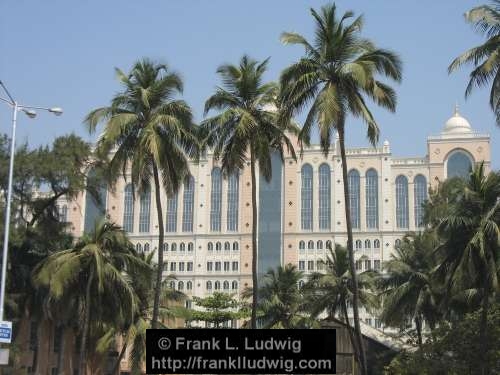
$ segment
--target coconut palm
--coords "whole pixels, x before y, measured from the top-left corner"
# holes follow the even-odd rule
[[[353,281],[353,308],[355,329],[359,347],[363,349],[358,310],[358,288],[354,263],[352,230],[350,208],[348,202],[349,194],[345,145],[345,124],[349,114],[366,122],[368,139],[373,145],[378,141],[379,128],[365,101],[367,97],[378,105],[392,111],[396,109],[396,93],[391,87],[377,79],[378,75],[387,77],[397,82],[401,80],[402,63],[396,54],[388,50],[378,48],[369,40],[360,36],[364,18],[360,16],[348,23],[355,13],[347,12],[339,19],[335,4],[323,6],[319,12],[311,8],[311,13],[315,21],[315,38],[311,43],[298,33],[283,33],[281,39],[284,44],[297,44],[305,48],[305,55],[282,72],[280,80],[282,120],[286,120],[304,108],[309,108],[299,139],[304,143],[309,141],[313,126],[318,126],[321,146],[324,153],[328,153],[334,132],[338,132],[342,165],[342,171],[344,186],[345,214],[348,238],[347,247],[349,252],[350,270]],[[360,362],[364,375],[367,371],[364,350],[361,350]]]
[[[274,152],[278,153],[283,160],[286,151],[295,159],[295,154],[293,146],[286,132],[297,130],[288,122],[278,125],[278,116],[275,110],[275,102],[278,91],[277,85],[273,82],[263,83],[263,76],[267,68],[268,60],[261,62],[254,60],[247,56],[243,56],[238,66],[228,64],[220,66],[217,71],[222,80],[222,87],[218,87],[213,95],[206,100],[205,107],[205,115],[211,110],[216,110],[220,113],[204,121],[202,125],[207,145],[213,147],[214,160],[220,160],[222,169],[227,175],[243,169],[247,160],[250,160],[252,197],[252,276],[253,286],[251,326],[256,329],[257,294],[258,290],[257,263],[257,176],[256,167],[258,166],[260,174],[269,182],[272,175],[272,168],[271,159]]]
[[[481,304],[481,325],[480,334],[483,347],[481,352],[486,356],[488,351],[488,343],[486,339],[486,329],[488,309],[499,293],[500,261],[500,174],[493,172],[485,176],[483,162],[471,172],[463,193],[452,203],[451,212],[439,224],[438,230],[445,242],[437,249],[440,257],[437,272],[444,282],[447,294],[465,293],[469,300],[479,300]],[[488,374],[487,361],[482,361],[481,374]]]
[[[149,181],[154,180],[156,209],[157,209],[159,236],[157,249],[163,249],[164,237],[164,227],[160,188],[163,186],[169,196],[175,194],[189,172],[188,159],[196,154],[196,138],[194,134],[191,109],[185,101],[175,98],[176,95],[182,92],[183,84],[179,75],[173,72],[164,64],[155,63],[147,59],[143,59],[135,64],[128,75],[116,68],[117,77],[125,89],[113,98],[110,106],[95,109],[86,116],[85,123],[92,133],[99,123],[104,123],[104,129],[97,143],[98,154],[105,155],[113,152],[109,165],[111,177],[116,180],[121,171],[125,177],[129,169],[132,183],[140,191],[147,188]],[[152,325],[155,329],[158,319],[163,267],[163,251],[158,251],[158,267],[155,285],[155,294],[152,318]]]
[[[85,374],[88,345],[88,340],[94,329],[100,332],[103,325],[108,324],[112,326],[132,321],[137,309],[137,298],[127,272],[144,272],[148,266],[136,256],[134,248],[123,231],[114,224],[102,220],[95,224],[95,231],[84,235],[71,249],[60,251],[49,256],[35,268],[33,276],[34,283],[37,287],[46,289],[49,296],[56,301],[71,299],[76,302],[71,305],[78,305],[77,309],[82,317],[80,324],[80,374]]]
[[[465,96],[468,97],[472,91],[474,87],[482,87],[491,84],[489,103],[496,116],[496,123],[500,127],[500,74],[499,70],[500,66],[500,0],[493,0],[490,5],[482,5],[471,9],[464,15],[467,22],[472,24],[476,30],[485,36],[487,40],[481,45],[471,48],[455,59],[453,61],[448,68],[449,74],[465,64],[472,64],[474,68],[469,75],[469,82],[466,89]]]
[[[432,272],[436,262],[434,251],[437,245],[436,236],[431,232],[423,232],[421,233],[413,233],[405,235],[400,245],[395,248],[395,252],[384,265],[385,272],[379,279],[378,285],[381,290],[381,296],[383,300],[383,308],[381,316],[381,320],[389,326],[402,327],[409,321],[414,322],[416,330],[419,348],[422,348],[423,341],[422,336],[422,330],[424,321],[433,330],[440,317],[438,308],[441,292],[432,277]]]
[[[326,311],[328,318],[332,318],[338,315],[343,320],[347,326],[353,348],[355,353],[360,353],[348,317],[348,306],[352,306],[353,300],[353,283],[349,268],[349,260],[347,248],[335,243],[335,251],[329,247],[327,257],[321,263],[325,270],[324,272],[316,272],[310,275],[308,282],[304,286],[308,309],[314,318]],[[360,304],[369,310],[375,309],[378,305],[377,295],[373,292],[376,273],[375,271],[365,271],[358,275],[359,298]]]
[[[314,325],[315,321],[306,312],[306,307],[304,295],[304,290],[299,283],[304,277],[303,272],[297,270],[293,264],[288,264],[284,267],[280,266],[276,269],[269,269],[260,282],[258,308],[263,324],[263,328],[309,328]],[[243,298],[251,294],[253,288],[247,288],[243,293]]]

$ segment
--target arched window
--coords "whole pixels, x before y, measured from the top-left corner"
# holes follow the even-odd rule
[[[213,251],[213,244],[212,242],[208,242],[208,243],[207,247],[208,251]]]
[[[352,229],[360,229],[360,176],[358,170],[351,170],[348,174],[349,199],[349,203],[351,218]]]
[[[195,184],[193,176],[189,175],[191,176],[187,176],[184,182],[183,205],[182,230],[184,232],[193,232],[193,222],[194,200],[194,188]]]
[[[98,195],[99,201],[95,199],[93,195],[87,191],[85,195],[85,204],[84,227],[84,232],[90,232],[94,230],[96,222],[105,216],[106,212],[107,194],[107,185],[99,181],[94,169],[91,169],[87,175],[87,185],[92,185],[96,184],[98,187]]]
[[[224,281],[223,284],[223,290],[229,290],[229,283],[228,281]]]
[[[146,233],[150,231],[150,218],[151,192],[149,188],[145,188],[142,192],[140,196],[140,202],[139,225],[139,232]]]
[[[149,243],[145,243],[147,244],[144,244],[144,252],[149,252],[150,248],[150,244]]]
[[[238,283],[235,279],[233,282],[232,280],[232,289],[234,290],[238,289]]]
[[[224,249],[225,251],[229,251],[231,249],[231,245],[230,242],[226,241],[224,244]]]
[[[401,245],[401,241],[400,239],[396,239],[395,242],[395,247],[400,247]]]
[[[68,209],[67,205],[63,205],[61,209],[61,212],[59,216],[59,220],[64,223],[65,223],[69,220],[67,220],[67,215]]]
[[[177,249],[177,247],[176,243],[172,243],[171,246],[171,252],[175,252]]]
[[[303,288],[305,284],[306,283],[302,280],[299,280],[298,285],[299,289]]]
[[[312,168],[309,164],[305,164],[302,168],[301,173],[302,186],[301,191],[301,226],[302,230],[312,230],[313,210],[312,206],[313,198],[313,172]]]
[[[207,290],[211,290],[212,288],[212,283],[211,281],[207,281],[206,284],[206,288]]]
[[[371,249],[371,241],[368,239],[366,239],[365,242],[365,249]]]
[[[164,243],[163,246],[163,251],[166,252],[169,250],[169,246],[168,243]]]
[[[214,285],[214,289],[216,290],[220,290],[220,281],[215,281]]]
[[[318,240],[316,246],[316,247],[318,250],[322,250],[323,248],[323,242],[320,240]]]
[[[221,242],[216,242],[216,251],[221,251],[222,247]]]
[[[239,175],[237,171],[228,177],[227,213],[227,231],[238,231],[238,212],[239,190]]]
[[[184,290],[184,283],[183,281],[179,281],[178,284],[178,290]]]
[[[356,240],[355,245],[355,249],[357,250],[361,250],[362,248],[362,241],[360,240]]]
[[[239,247],[238,242],[233,242],[233,251],[238,251],[239,249]]]
[[[192,242],[189,242],[188,245],[188,252],[192,252],[194,248],[194,246]]]
[[[142,245],[139,243],[137,243],[136,246],[136,251],[138,252],[142,252]]]
[[[377,238],[375,241],[374,239],[374,248],[376,249],[380,249],[380,242]]]
[[[171,289],[175,289],[175,281],[171,281],[169,284],[169,286]]]
[[[447,178],[458,177],[468,177],[470,172],[472,168],[472,163],[470,158],[465,152],[459,151],[454,151],[450,156],[447,161]]]
[[[123,230],[127,232],[133,232],[134,205],[134,195],[133,188],[132,184],[127,184],[124,191],[124,201],[123,226]]]
[[[210,231],[221,231],[221,213],[222,191],[222,176],[220,168],[213,168],[211,175],[211,197],[210,220]]]
[[[377,172],[373,169],[369,169],[366,173],[365,179],[366,187],[366,224],[368,229],[378,229],[378,176]]]
[[[326,249],[329,250],[333,250],[332,246],[332,242],[331,240],[327,240],[326,243]]]
[[[408,210],[408,181],[406,177],[400,174],[396,179],[396,222],[398,228],[408,228],[409,215]]]
[[[304,241],[300,241],[299,244],[299,248],[300,250],[304,250],[305,248],[305,243]]]
[[[185,243],[181,242],[179,246],[179,251],[184,252],[185,252]]]
[[[423,204],[427,197],[427,185],[426,178],[422,175],[417,175],[414,180],[414,204],[415,226],[418,227],[422,227],[424,223],[423,224],[424,210]]]
[[[176,232],[177,230],[177,207],[178,195],[176,192],[172,197],[168,197],[167,202],[167,206],[166,227],[166,231],[169,232]]]
[[[319,167],[319,230],[329,230],[331,225],[331,179],[330,168],[328,164],[324,163]]]
[[[308,248],[309,250],[313,250],[314,248],[314,241],[310,240],[309,242],[308,240]]]
[[[188,290],[192,290],[192,283],[191,281],[187,281],[186,285],[186,289]]]

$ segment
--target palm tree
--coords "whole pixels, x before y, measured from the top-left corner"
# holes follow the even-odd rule
[[[312,316],[316,317],[326,311],[328,318],[333,318],[338,314],[344,321],[347,326],[354,352],[359,357],[359,349],[348,318],[348,306],[352,306],[353,302],[353,281],[350,273],[348,252],[346,248],[338,244],[335,244],[335,251],[328,247],[328,254],[326,260],[321,262],[323,267],[325,267],[325,272],[316,272],[310,275],[309,279],[305,286],[305,293],[307,300],[308,308]],[[375,271],[365,271],[358,275],[359,298],[361,305],[368,309],[375,309],[378,305],[377,297],[372,291],[374,288]]]
[[[115,180],[122,171],[124,176],[130,167],[131,183],[138,187],[138,191],[146,189],[152,176],[154,181],[159,233],[158,246],[158,266],[156,278],[152,325],[154,329],[158,320],[163,268],[163,257],[164,229],[160,187],[163,186],[169,196],[175,194],[189,171],[188,160],[196,154],[196,140],[191,110],[184,100],[175,99],[175,95],[182,92],[183,84],[179,75],[170,71],[166,65],[155,63],[145,58],[135,64],[128,75],[116,68],[117,77],[125,89],[113,98],[110,106],[96,109],[88,114],[85,121],[89,131],[94,132],[99,123],[105,123],[104,130],[97,143],[97,152],[104,157],[113,152],[109,165],[111,177]]]
[[[221,160],[222,169],[227,175],[244,168],[246,160],[250,159],[252,195],[252,273],[253,289],[251,326],[256,329],[256,316],[258,284],[257,265],[257,201],[256,166],[258,165],[260,174],[269,182],[272,175],[271,156],[276,151],[283,160],[286,151],[295,159],[295,154],[293,146],[286,133],[297,129],[288,122],[278,125],[278,115],[274,109],[278,88],[274,82],[262,83],[263,77],[267,67],[268,59],[260,63],[244,55],[238,66],[228,64],[220,66],[217,71],[221,78],[223,85],[217,88],[215,94],[208,98],[205,104],[205,115],[211,110],[219,110],[219,114],[204,121],[202,125],[205,135],[205,143],[214,148],[214,160]]]
[[[288,264],[284,267],[280,266],[276,269],[269,269],[262,279],[259,288],[259,299],[258,304],[259,314],[263,321],[263,328],[282,328],[286,329],[297,328],[311,328],[316,322],[306,314],[306,307],[304,295],[304,290],[299,284],[302,278],[304,277],[303,272],[297,270],[293,264]],[[252,294],[252,288],[247,288],[243,293],[243,298]]]
[[[481,301],[481,323],[480,336],[483,347],[481,351],[486,357],[488,350],[488,343],[486,339],[487,316],[490,303],[495,300],[499,290],[500,264],[500,174],[493,172],[485,176],[484,164],[482,163],[472,171],[464,189],[464,193],[453,202],[449,213],[439,224],[438,230],[445,242],[438,248],[439,260],[438,274],[443,280],[449,295],[456,293],[465,292],[469,299],[477,299]],[[483,359],[481,371],[482,375],[488,373],[487,361]]]
[[[60,251],[49,256],[36,267],[33,274],[33,279],[35,286],[46,289],[49,296],[56,301],[76,301],[71,305],[78,305],[77,310],[81,312],[82,320],[80,324],[81,349],[80,354],[80,374],[85,374],[88,347],[87,342],[94,326],[98,332],[103,325],[108,324],[112,326],[131,322],[137,309],[137,297],[127,272],[144,272],[148,266],[136,256],[134,248],[123,231],[114,224],[102,220],[95,225],[95,229],[92,233],[84,235],[71,249]]]
[[[344,188],[345,212],[348,239],[347,246],[349,253],[350,270],[353,281],[353,308],[355,329],[361,356],[362,373],[366,375],[367,369],[359,322],[358,303],[358,284],[355,271],[350,207],[347,203],[349,196],[345,147],[345,125],[348,114],[361,119],[367,124],[367,136],[372,145],[378,141],[379,128],[365,101],[366,96],[379,105],[392,111],[396,109],[396,93],[390,86],[376,79],[378,75],[385,76],[397,82],[401,80],[402,63],[397,55],[390,51],[378,48],[370,41],[360,36],[363,24],[363,17],[359,16],[352,23],[346,24],[355,14],[347,11],[339,20],[334,3],[321,8],[320,13],[311,8],[311,13],[315,21],[315,37],[312,43],[298,33],[283,33],[281,39],[284,44],[298,44],[305,48],[305,56],[282,72],[280,80],[282,93],[280,98],[282,113],[281,117],[284,121],[309,105],[309,110],[299,137],[301,142],[309,142],[311,130],[315,124],[319,129],[320,141],[324,154],[328,153],[334,131],[338,132],[341,153]]]
[[[500,74],[499,70],[500,66],[500,0],[492,0],[491,5],[483,5],[473,8],[464,14],[467,22],[473,24],[476,30],[485,36],[487,39],[484,43],[468,50],[458,57],[454,59],[448,68],[448,72],[451,73],[460,67],[465,64],[473,64],[474,68],[469,75],[469,82],[466,89],[465,96],[468,97],[475,86],[482,87],[487,85],[492,82],[489,102],[491,109],[495,112],[497,126],[500,126]]]
[[[438,303],[442,295],[431,275],[436,263],[434,252],[437,245],[437,240],[435,234],[431,232],[423,232],[421,233],[413,233],[405,235],[400,246],[396,247],[395,254],[391,254],[391,258],[384,265],[386,272],[380,276],[378,285],[381,290],[381,294],[383,301],[383,307],[381,318],[384,323],[391,326],[402,327],[410,320],[415,323],[418,345],[421,350],[423,344],[422,333],[423,322],[427,323],[432,330],[440,318],[438,310]]]

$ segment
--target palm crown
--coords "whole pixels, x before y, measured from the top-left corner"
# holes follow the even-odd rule
[[[350,23],[346,23],[355,15],[351,12],[347,12],[338,20],[336,6],[333,4],[322,7],[320,12],[310,9],[316,25],[314,41],[310,42],[300,34],[285,32],[281,37],[283,44],[299,44],[305,48],[305,56],[284,70],[281,76],[283,115],[286,118],[293,116],[296,112],[309,105],[310,107],[301,134],[301,140],[309,140],[312,126],[318,124],[322,149],[328,153],[333,131],[343,125],[348,113],[364,120],[368,128],[368,138],[373,143],[377,142],[379,134],[378,126],[365,101],[365,96],[371,99],[377,104],[394,112],[396,105],[396,95],[393,89],[376,78],[377,74],[384,75],[398,82],[401,80],[401,62],[398,56],[391,51],[375,47],[372,42],[359,36],[363,26],[363,17],[359,16]]]

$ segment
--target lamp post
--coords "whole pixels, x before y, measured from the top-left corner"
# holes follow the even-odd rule
[[[29,118],[35,118],[37,114],[35,110],[44,110],[59,116],[63,113],[62,109],[58,107],[49,108],[24,105],[20,104],[15,100],[13,98],[2,81],[0,79],[0,85],[5,93],[7,94],[8,99],[0,97],[0,100],[4,102],[12,108],[12,133],[11,137],[9,169],[6,206],[5,215],[4,238],[3,246],[1,278],[0,297],[0,321],[4,320],[5,295],[6,285],[7,260],[8,256],[9,229],[10,225],[10,214],[12,194],[12,188],[13,172],[15,149],[15,140],[17,120],[17,113],[20,111],[24,112]]]

